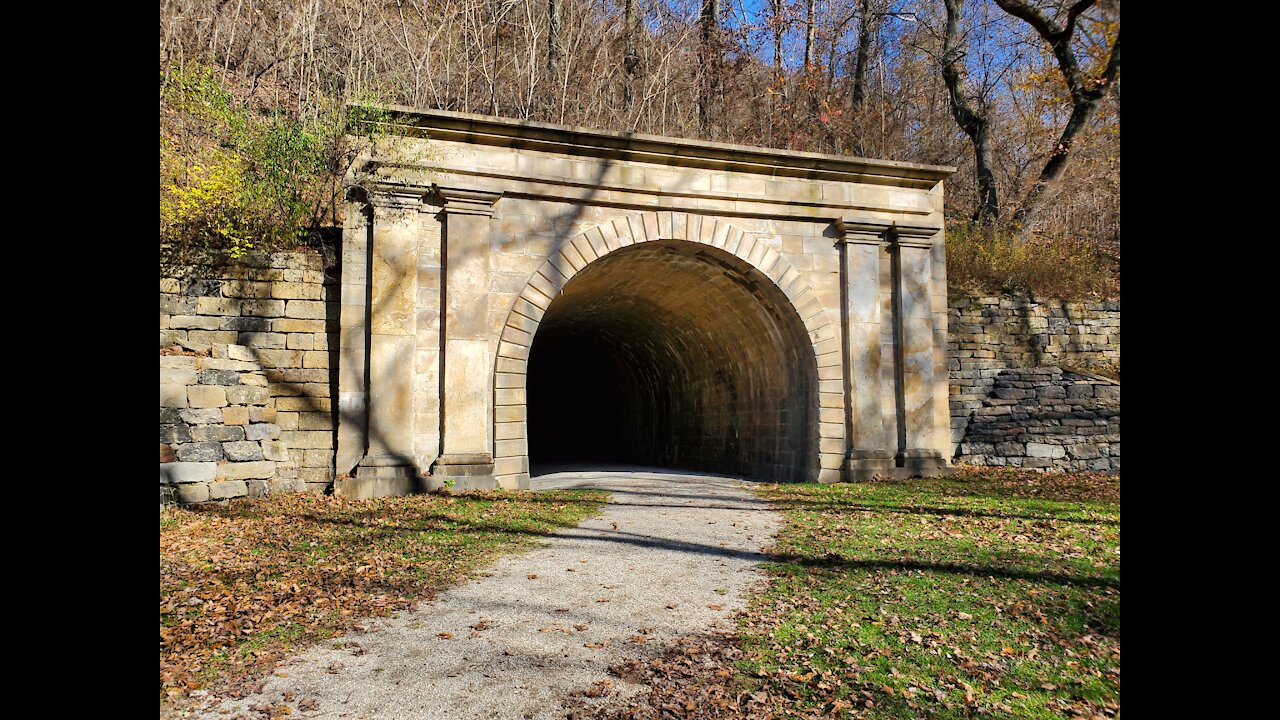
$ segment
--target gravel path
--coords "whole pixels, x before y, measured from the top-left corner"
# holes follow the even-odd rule
[[[720,477],[646,470],[627,472],[564,472],[533,478],[533,489],[597,487],[613,493],[601,516],[551,536],[547,545],[497,562],[484,577],[445,592],[413,612],[371,623],[368,631],[342,637],[349,647],[337,650],[331,642],[300,655],[270,677],[261,695],[219,705],[204,717],[227,718],[235,710],[290,700],[294,717],[484,720],[564,718],[564,697],[608,678],[618,683],[617,703],[643,688],[612,679],[606,668],[626,658],[657,656],[666,640],[709,630],[744,605],[747,588],[760,577],[754,569],[781,519],[741,481]]]

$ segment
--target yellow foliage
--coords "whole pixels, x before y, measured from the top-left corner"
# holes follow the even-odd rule
[[[241,201],[244,183],[243,169],[231,158],[223,155],[209,159],[207,163],[186,168],[186,177],[181,185],[176,181],[170,181],[162,189],[160,208],[161,231],[199,236],[218,238],[223,241],[231,259],[240,259],[254,246],[239,225],[244,212]]]

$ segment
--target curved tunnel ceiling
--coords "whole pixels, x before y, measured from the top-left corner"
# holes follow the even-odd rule
[[[780,290],[763,274],[722,250],[684,241],[661,241],[628,246],[593,263],[572,278],[549,307],[533,340],[528,368],[530,461],[536,465],[583,462],[647,465],[693,469],[782,481],[813,479],[817,464],[816,367],[804,325]]]

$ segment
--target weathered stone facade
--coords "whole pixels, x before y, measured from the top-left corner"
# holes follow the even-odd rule
[[[944,168],[589,131],[444,112],[395,111],[375,152],[354,164],[338,261],[327,270],[318,253],[294,253],[201,280],[161,279],[161,346],[225,347],[257,365],[264,387],[285,451],[274,478],[359,497],[430,489],[439,485],[525,487],[533,463],[588,461],[685,467],[777,480],[834,481],[938,472],[957,454],[971,414],[982,407],[1002,369],[1051,362],[1074,367],[1119,363],[1119,305],[1051,305],[1004,299],[954,300],[948,308],[942,214]],[[162,357],[162,460],[177,455],[179,434],[235,435],[234,422],[198,423],[180,413],[217,385],[181,385],[165,371],[219,369],[210,357],[180,368]],[[239,457],[244,439],[185,452]]]
[[[255,413],[280,430],[274,441],[287,452],[287,457],[253,462],[277,461],[272,474],[247,479],[274,479],[278,488],[295,487],[321,492],[332,485],[335,429],[331,406],[335,376],[337,314],[336,267],[327,276],[320,252],[279,253],[260,266],[236,267],[201,273],[193,279],[162,278],[160,282],[160,347],[180,345],[214,357],[161,356],[161,457],[166,458],[165,445],[212,433],[237,435],[238,425],[185,411],[227,407],[259,408]],[[190,498],[200,494],[197,489],[187,489]],[[244,431],[261,432],[252,423]],[[231,410],[231,417],[239,418],[239,410]],[[223,407],[205,404],[225,401]],[[165,473],[162,466],[162,502]]]
[[[615,429],[627,436],[616,459],[757,474],[774,479],[834,482],[843,478],[938,471],[950,455],[945,357],[947,308],[942,213],[944,168],[593,131],[451,113],[396,110],[377,129],[389,138],[353,168],[342,255],[337,492],[359,496],[405,492],[443,482],[477,486],[525,487],[541,433],[584,431],[558,408],[594,395],[602,400],[590,417],[603,425],[618,417],[642,419]],[[578,363],[577,383],[542,370]]]
[[[983,466],[1004,466],[1079,471],[1120,472],[1120,387],[1118,382],[1098,376],[1066,372],[1057,367],[1002,370],[996,378],[991,394],[971,415],[956,457],[958,463]]]

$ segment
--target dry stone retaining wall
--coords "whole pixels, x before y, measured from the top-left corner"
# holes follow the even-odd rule
[[[959,447],[955,462],[983,466],[1007,466],[1075,471],[1120,471],[1120,383],[1102,377],[1066,372],[1057,367],[1003,370],[996,378],[991,395],[971,415],[965,436]]]
[[[184,480],[172,483],[169,494],[185,502],[199,501],[201,490],[181,487],[193,483],[208,483],[209,499],[234,496],[226,493],[251,494],[264,485],[249,480],[276,480],[265,489],[305,489],[322,493],[333,483],[335,426],[331,401],[335,393],[338,317],[336,267],[327,268],[321,252],[282,253],[252,266],[228,268],[186,279],[160,278],[160,347],[185,347],[214,357],[161,356],[161,421],[162,503],[166,495],[163,468],[168,451],[178,464],[186,458],[218,456],[199,468],[170,469]],[[241,426],[199,411],[229,410],[232,420],[240,419],[239,407],[256,412],[262,423],[278,428],[278,437],[256,439],[277,441],[286,455],[278,460],[263,459],[243,462],[274,463],[274,473],[260,476],[267,465],[255,466],[253,477],[218,477],[222,465],[237,463],[226,454],[240,451],[223,443],[248,442],[237,431],[248,432],[258,420]],[[183,444],[216,443],[219,447],[182,448]],[[239,484],[213,487],[223,481],[243,481],[244,493]],[[239,400],[246,392],[261,403]]]
[[[212,357],[169,355],[160,357],[160,462],[161,506],[174,502],[193,503],[303,489],[276,421],[278,413],[271,403],[266,376],[247,348],[235,345],[212,345]]]
[[[949,302],[948,333],[948,358],[950,382],[951,437],[954,454],[958,454],[972,415],[991,395],[998,376],[1007,369],[1055,366],[1069,369],[1118,368],[1120,363],[1120,301],[1082,302],[1039,301],[1015,297],[952,297]]]

